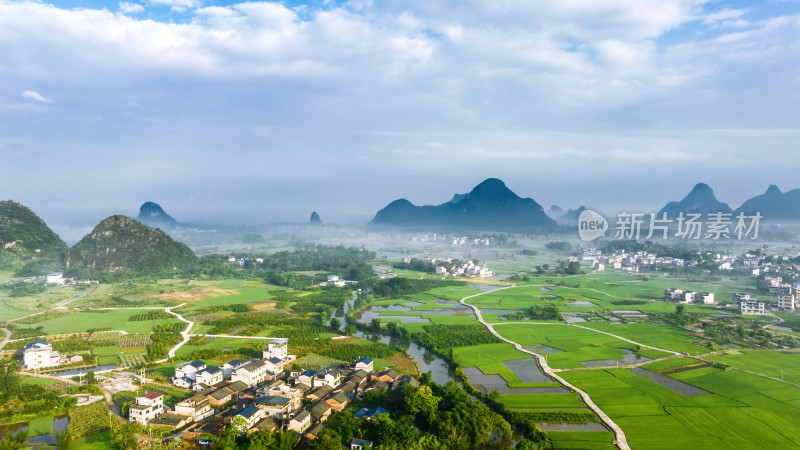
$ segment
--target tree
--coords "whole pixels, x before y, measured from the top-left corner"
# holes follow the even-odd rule
[[[330,324],[330,328],[335,331],[338,331],[341,327],[341,321],[337,318],[335,317],[331,319]]]
[[[685,313],[685,306],[681,304],[678,304],[676,307],[676,315],[681,316]]]
[[[324,428],[313,441],[311,448],[322,450],[338,450],[342,448],[342,438],[335,430],[328,428]]]
[[[581,267],[579,262],[575,261],[569,263],[565,270],[566,273],[572,275],[580,274],[581,272]]]
[[[68,450],[71,442],[72,437],[66,429],[62,432],[55,432],[56,441],[56,445],[59,450]]]
[[[430,387],[426,385],[422,385],[419,389],[405,397],[405,408],[407,412],[417,417],[417,423],[421,426],[428,427],[435,419],[435,417],[441,397],[434,396]]]
[[[5,358],[0,358],[0,399],[7,400],[17,396],[20,390],[20,386],[19,365],[12,361]]]
[[[275,434],[270,431],[264,430],[258,430],[251,436],[250,441],[248,446],[248,450],[270,450],[277,447],[277,440]]]
[[[135,434],[141,431],[141,426],[133,423],[126,423],[113,428],[110,432],[110,442],[117,445],[124,450],[132,450],[137,448],[139,444],[138,440]]]
[[[86,376],[86,380],[87,384],[96,384],[97,382],[94,372],[90,370],[90,371],[87,372]]]

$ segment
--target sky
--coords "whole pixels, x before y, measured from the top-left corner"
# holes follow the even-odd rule
[[[0,1],[0,196],[28,205],[70,241],[110,214],[136,215],[142,201],[156,201],[178,220],[244,224],[307,220],[314,209],[327,222],[364,223],[390,201],[404,197],[416,204],[440,204],[491,176],[501,178],[516,194],[567,209],[585,205],[607,212],[623,209],[656,210],[669,201],[681,199],[698,181],[711,185],[719,199],[735,207],[775,183],[784,191],[799,187],[797,150],[800,144],[800,1],[610,0],[311,1],[257,2],[186,0],[84,0]]]

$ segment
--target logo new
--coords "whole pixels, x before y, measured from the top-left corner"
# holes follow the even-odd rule
[[[579,237],[584,241],[591,241],[600,237],[606,233],[608,226],[606,219],[601,214],[585,208],[580,214],[578,222],[578,227]]]

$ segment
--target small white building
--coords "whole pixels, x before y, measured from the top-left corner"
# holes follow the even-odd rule
[[[715,297],[713,293],[709,292],[700,292],[702,293],[697,293],[695,296],[695,301],[698,303],[707,304],[711,304],[715,303]]]
[[[264,359],[268,359],[274,357],[281,359],[287,358],[288,354],[288,339],[284,338],[279,338],[281,339],[276,339],[267,344],[262,353]]]
[[[764,302],[760,302],[756,299],[752,299],[740,302],[740,314],[757,315],[761,315],[766,314],[765,306]]]
[[[129,406],[129,421],[132,423],[137,423],[142,425],[146,425],[161,414],[166,411],[163,401],[163,394],[157,392],[153,392],[136,398],[136,403]]]
[[[303,410],[303,411],[294,416],[289,422],[287,426],[288,429],[302,434],[311,424],[311,413],[307,410]]]
[[[52,350],[52,345],[45,341],[41,340],[37,340],[25,346],[23,350],[23,366],[28,370],[34,370],[48,367],[59,366],[59,352]]]
[[[313,383],[313,387],[325,386],[329,386],[333,388],[337,387],[341,381],[341,370],[334,368],[328,368],[317,372],[315,375]]]
[[[231,381],[240,381],[244,383],[249,387],[256,387],[262,384],[266,381],[271,381],[273,377],[272,373],[268,371],[268,368],[264,361],[259,360],[255,360],[244,363],[233,370],[231,377]]]
[[[778,298],[778,309],[785,311],[794,311],[796,307],[796,297],[793,295],[778,295],[777,300]]]
[[[200,360],[199,360],[176,367],[175,372],[175,378],[188,378],[195,382],[197,372],[206,369],[207,366],[206,363]]]
[[[62,272],[56,272],[56,273],[52,273],[46,276],[46,283],[51,284],[63,285],[65,284],[65,280]]]
[[[214,385],[223,381],[224,373],[222,369],[217,367],[210,367],[212,368],[207,368],[200,371],[196,372],[196,377],[195,382],[198,384],[204,384],[210,386]]]

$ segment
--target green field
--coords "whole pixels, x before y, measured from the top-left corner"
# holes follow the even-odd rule
[[[120,354],[120,348],[116,346],[105,346],[103,347],[94,347],[92,350],[92,354],[100,356],[114,356]]]
[[[791,421],[800,411],[789,399],[800,399],[800,388],[742,372],[705,368],[676,374],[672,377],[709,391],[708,395],[687,397],[625,370],[606,370],[562,372],[561,376],[587,392],[595,402],[624,430],[631,448],[795,448],[800,434],[800,428]]]
[[[709,355],[706,359],[712,361],[724,363],[734,367],[742,368],[796,383],[800,383],[800,353],[787,353],[768,351],[749,351],[743,350],[739,352],[731,352],[720,355]]]
[[[110,439],[110,434],[107,430],[103,432],[83,439],[72,441],[70,444],[70,449],[83,450],[111,450],[117,448],[116,446],[111,444]]]
[[[615,449],[612,443],[614,439],[613,433],[609,431],[548,431],[547,433],[553,442],[553,449]]]
[[[481,366],[487,364],[511,360],[530,358],[532,355],[517,351],[511,344],[505,343],[499,343],[497,344],[488,344],[464,347],[453,348],[453,357],[456,362],[463,367]]]
[[[494,329],[504,337],[523,345],[545,345],[562,351],[562,353],[552,353],[547,355],[548,365],[553,368],[574,368],[583,367],[582,361],[609,360],[621,358],[625,353],[623,349],[631,351],[635,350],[635,345],[607,335],[579,327],[556,324],[509,324],[500,326],[496,325]]]
[[[31,436],[49,435],[52,432],[53,416],[45,416],[32,419],[28,424],[28,435]]]
[[[656,325],[644,323],[623,324],[613,325],[605,323],[581,323],[580,326],[584,326],[590,328],[614,334],[634,341],[642,344],[677,352],[685,352],[691,354],[697,354],[704,353],[708,351],[705,347],[697,345],[693,345],[693,341],[706,342],[694,337],[693,338],[692,333],[670,325]]]
[[[215,339],[213,341],[202,345],[184,345],[176,351],[176,356],[182,356],[190,354],[198,350],[222,350],[228,348],[235,350],[241,349],[248,344],[254,344],[262,346],[266,345],[270,341],[266,339],[255,339],[233,338],[229,338],[208,338],[211,339]]]
[[[86,332],[91,329],[102,328],[110,328],[125,331],[129,333],[149,333],[153,331],[153,327],[160,324],[181,322],[177,319],[163,319],[144,321],[127,321],[131,315],[138,314],[149,310],[126,308],[125,309],[109,310],[105,312],[79,312],[39,323],[46,334],[60,334]]]
[[[569,393],[558,393],[554,394],[500,394],[497,399],[510,408],[583,408],[585,405],[577,394]]]

